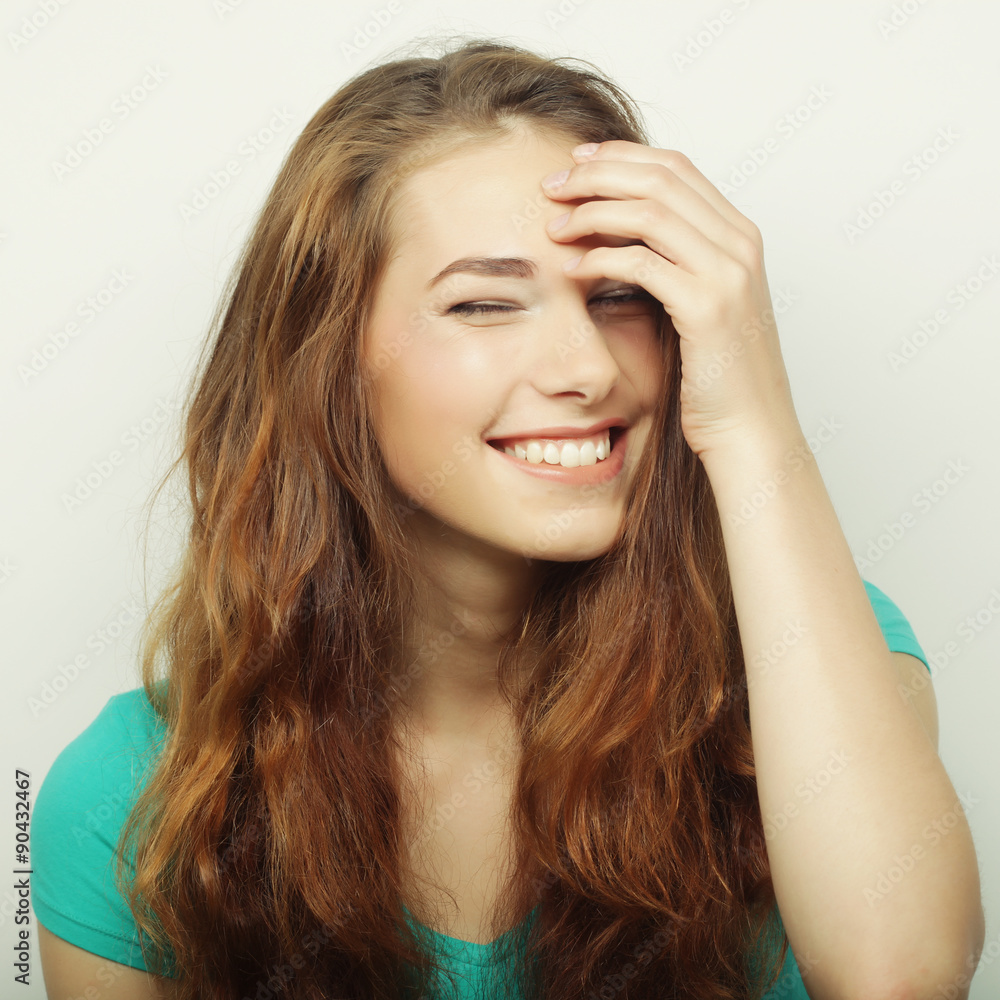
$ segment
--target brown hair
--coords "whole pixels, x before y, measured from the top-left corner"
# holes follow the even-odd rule
[[[408,498],[399,499],[372,434],[371,379],[360,351],[373,296],[392,251],[394,193],[405,176],[477,141],[502,138],[519,125],[579,141],[624,139],[649,145],[636,104],[590,62],[543,57],[513,45],[472,38],[435,56],[417,55],[373,66],[350,79],[315,114],[288,153],[225,290],[185,405],[181,453],[164,479],[185,462],[191,503],[189,537],[174,577],[155,604],[143,634],[142,687],[166,727],[161,753],[122,832],[116,874],[141,933],[149,970],[169,975],[172,1000],[426,996],[438,970],[403,909],[400,746],[391,709],[408,671],[395,642],[412,607],[416,573],[403,555]],[[683,438],[679,418],[679,358],[676,335],[664,338],[667,381],[616,544],[600,559],[543,563],[543,580],[505,640],[496,669],[519,725],[520,748],[510,826],[515,866],[491,918],[495,938],[512,949],[502,979],[525,997],[737,998],[758,996],[776,977],[788,946],[776,914],[755,783],[742,653],[717,509],[703,467]],[[507,680],[527,663],[529,681],[515,698]],[[132,846],[134,876],[121,860]]]

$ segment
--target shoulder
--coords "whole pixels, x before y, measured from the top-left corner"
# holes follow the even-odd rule
[[[48,930],[76,946],[126,965],[143,967],[131,914],[114,881],[114,862],[122,827],[157,758],[166,729],[141,687],[110,697],[96,717],[60,751],[39,787],[31,816],[33,885],[33,905],[39,920]]]
[[[36,797],[33,825],[33,836],[52,834],[52,822],[63,818],[82,821],[89,832],[99,832],[100,816],[119,811],[127,799],[134,796],[145,774],[154,761],[165,730],[148,699],[143,688],[139,688],[112,696],[94,719],[60,751],[46,775]]]

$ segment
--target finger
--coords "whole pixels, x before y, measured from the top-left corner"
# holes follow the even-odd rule
[[[585,252],[575,267],[566,272],[571,278],[584,280],[605,277],[640,285],[657,298],[671,314],[698,289],[698,280],[678,266],[641,243],[624,247],[595,247]]]
[[[576,166],[570,169],[570,182],[579,167],[589,163],[607,162],[616,160],[631,163],[650,163],[665,167],[693,190],[725,220],[750,239],[760,240],[760,231],[753,222],[737,210],[699,170],[687,156],[678,150],[662,149],[622,140],[609,140],[599,144],[596,152],[585,159],[574,155]]]
[[[684,219],[693,231],[699,232],[720,251],[750,267],[761,254],[759,248],[741,231],[725,219],[684,181],[663,165],[649,163],[628,163],[606,160],[602,162],[580,164],[572,169],[567,180],[559,189],[559,196],[583,203],[620,205],[641,204],[651,207],[660,206],[675,217]],[[582,208],[582,204],[573,209],[572,218]]]
[[[585,202],[571,209],[567,222],[560,228],[549,232],[550,238],[562,242],[570,242],[594,234],[611,234],[628,237],[645,243],[651,250],[693,275],[715,275],[724,262],[726,252],[684,218],[659,201],[643,200],[622,201],[606,200]]]

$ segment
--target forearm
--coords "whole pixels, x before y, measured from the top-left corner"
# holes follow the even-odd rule
[[[863,983],[905,983],[920,991],[962,971],[965,953],[974,947],[981,917],[978,868],[971,836],[957,794],[914,708],[898,694],[896,671],[817,466],[798,428],[777,440],[702,457],[718,505],[746,665],[750,716],[760,802],[777,900],[788,935],[798,953],[816,960],[806,980],[815,1000],[853,996]],[[879,878],[908,854],[914,861],[886,893],[878,892]]]

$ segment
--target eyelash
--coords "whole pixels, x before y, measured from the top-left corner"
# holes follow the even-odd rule
[[[504,312],[511,311],[518,307],[508,305],[477,302],[465,302],[454,305],[447,312],[462,315]],[[626,302],[632,300],[641,300],[660,303],[651,293],[644,291],[633,291],[626,294],[614,294],[610,293],[597,297],[592,301],[600,301],[604,299],[619,302]]]

